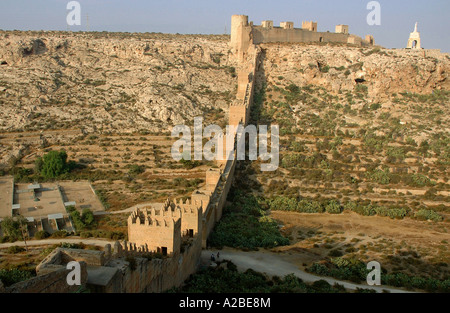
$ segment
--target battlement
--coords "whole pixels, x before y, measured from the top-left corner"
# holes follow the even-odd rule
[[[294,29],[294,22],[281,22],[280,25],[281,28],[286,29]]]
[[[268,20],[262,21],[261,25],[256,26],[248,22],[248,16],[239,15],[232,17],[232,24],[231,43],[238,56],[241,61],[245,58],[247,52],[250,46],[265,43],[314,43],[314,42],[350,44],[364,46],[372,46],[374,43],[373,37],[362,38],[355,35],[350,35],[349,30],[349,26],[344,24],[336,25],[335,32],[318,32],[318,23],[313,21],[302,21],[302,28],[294,28],[294,22],[281,22],[279,27],[274,27],[273,20]]]
[[[263,28],[272,29],[274,26],[274,24],[272,20],[268,20],[266,21],[262,21],[261,25]]]
[[[174,199],[174,203],[181,211],[183,218],[185,214],[198,214],[198,210],[200,209],[201,210],[203,206],[203,202],[204,201],[195,199],[189,198],[184,201],[183,201],[182,197],[178,199]]]
[[[335,31],[336,33],[349,34],[349,27],[348,25],[344,25],[340,24],[342,25],[337,25],[335,29]]]
[[[318,28],[318,24],[317,22],[309,21],[303,21],[302,24],[302,29],[305,30],[311,31],[313,32],[317,32]]]
[[[128,219],[128,235],[132,247],[145,247],[142,251],[156,251],[166,255],[180,252],[181,236],[181,210],[169,201],[166,201],[160,209],[156,209],[153,207],[139,208],[132,212]]]
[[[180,208],[171,207],[174,205],[170,203],[168,207],[163,206],[163,208],[158,210],[153,207],[147,207],[139,210],[139,208],[132,212],[128,219],[128,223],[132,225],[140,225],[160,227],[172,227],[176,223],[178,219],[181,219],[181,212]]]
[[[230,107],[243,107],[247,105],[243,102],[245,101],[239,100],[235,100],[230,103]]]

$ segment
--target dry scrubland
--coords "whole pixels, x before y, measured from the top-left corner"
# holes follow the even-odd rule
[[[450,83],[447,76],[450,69],[450,57],[443,54],[424,57],[422,52],[398,51],[332,47],[267,45],[265,50],[262,73],[259,78],[262,88],[255,106],[260,123],[275,122],[281,125],[281,168],[276,172],[263,175],[256,173],[258,183],[270,188],[269,192],[276,194],[329,197],[345,202],[358,199],[369,200],[379,203],[405,205],[413,208],[432,207],[444,214],[448,213],[449,195],[450,134],[449,129],[450,107]]]
[[[290,245],[276,249],[291,254],[301,267],[338,255],[379,260],[391,270],[402,268],[411,273],[425,271],[436,278],[448,274],[449,208],[450,118],[450,57],[444,54],[324,45],[301,45],[263,44],[262,62],[255,79],[259,87],[251,117],[262,124],[275,123],[281,125],[281,146],[280,169],[272,173],[260,173],[258,164],[240,164],[237,176],[241,187],[249,188],[270,200],[287,199],[326,202],[334,198],[345,211],[339,215],[272,211],[272,217],[284,224],[283,232],[291,241]],[[227,36],[192,36],[149,34],[85,34],[0,32],[2,43],[0,50],[0,105],[0,159],[5,173],[14,168],[33,168],[35,159],[47,151],[65,149],[70,159],[86,166],[66,178],[92,181],[108,211],[117,211],[141,202],[158,202],[169,196],[186,196],[204,183],[204,172],[210,164],[183,164],[173,161],[169,155],[173,139],[169,138],[172,125],[185,122],[191,126],[194,116],[203,115],[208,120],[225,126],[228,106],[236,92],[236,64],[229,50]],[[352,204],[401,210],[401,219],[376,216],[367,217],[351,212]],[[99,220],[99,227],[106,230],[125,230],[127,214],[116,214]],[[421,221],[414,216],[422,209],[432,210],[444,218],[442,222]]]
[[[348,48],[334,46],[263,44],[263,62],[257,78],[260,89],[253,108],[253,118],[262,124],[275,123],[280,125],[281,143],[280,169],[272,173],[260,173],[257,164],[248,165],[243,173],[253,179],[244,184],[267,198],[274,199],[271,216],[283,225],[283,232],[291,241],[291,245],[276,250],[290,253],[300,266],[309,267],[312,263],[339,257],[360,259],[365,261],[379,260],[386,269],[403,272],[413,275],[429,275],[442,278],[449,276],[449,193],[450,135],[449,131],[450,103],[450,57],[446,54],[400,50]],[[433,216],[444,221],[423,221],[422,212],[439,214]],[[284,212],[289,211],[334,211],[340,214]],[[362,216],[366,214],[387,216]]]
[[[1,75],[0,82],[0,129],[0,158],[4,171],[11,165],[33,169],[35,159],[50,150],[66,150],[70,159],[87,166],[86,170],[76,175],[75,179],[89,179],[105,198],[109,209],[123,209],[139,202],[161,200],[170,195],[185,196],[203,182],[205,168],[199,167],[192,170],[174,162],[170,156],[170,148],[174,140],[170,136],[170,130],[173,125],[184,123],[191,125],[195,116],[203,116],[206,123],[214,122],[225,126],[225,112],[235,93],[236,83],[235,62],[230,53],[227,36],[185,36],[179,35],[100,33],[80,34],[44,32],[0,32],[2,43],[0,50]],[[138,165],[148,170],[137,178],[129,174],[131,165]]]
[[[234,70],[235,63],[230,53],[226,37],[216,36],[185,36],[150,34],[93,33],[88,34],[17,32],[0,32],[1,41],[0,58],[2,75],[0,85],[2,110],[0,127],[4,132],[78,128],[88,132],[118,131],[130,133],[141,131],[161,131],[174,124],[190,121],[195,117],[213,111],[226,110],[228,103],[234,96],[236,82]]]

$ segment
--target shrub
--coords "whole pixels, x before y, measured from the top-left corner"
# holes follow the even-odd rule
[[[286,197],[282,196],[278,196],[274,200],[270,202],[270,209],[273,210],[278,211],[276,210],[283,211],[296,211],[297,209],[297,203],[296,199]]]
[[[320,68],[320,71],[323,73],[328,73],[330,69],[330,66],[326,65],[326,66]]]
[[[48,232],[47,232],[43,230],[36,232],[34,236],[36,238],[34,239],[40,240],[45,239],[51,236],[50,235]]]
[[[201,166],[202,163],[199,161],[194,161],[182,159],[181,158],[180,163],[187,169],[192,169],[196,167]]]
[[[145,167],[134,164],[129,167],[129,174],[133,176],[138,175],[144,172],[145,172]]]
[[[17,240],[22,239],[22,234],[21,227],[26,227],[27,223],[27,220],[22,216],[18,216],[20,217],[11,218],[13,217],[8,217],[4,218],[2,222],[0,224],[1,229],[3,230],[4,236],[8,238],[10,242],[13,242]]]
[[[333,200],[329,202],[328,205],[326,205],[325,209],[327,213],[334,214],[338,214],[342,213],[342,209],[340,205],[337,201]]]
[[[95,219],[93,213],[90,209],[83,209],[82,213],[81,213],[74,208],[70,207],[66,209],[70,214],[70,216],[72,220],[77,231],[85,230],[85,229],[94,227],[96,224]]]
[[[368,88],[367,86],[362,84],[358,84],[357,86],[356,84],[355,91],[358,93],[366,93],[368,92]]]
[[[443,217],[434,211],[433,210],[421,209],[419,211],[415,213],[415,217],[418,219],[423,220],[431,220],[437,222],[439,222],[443,220]]]
[[[81,243],[77,244],[76,243],[72,243],[62,242],[63,243],[59,244],[59,247],[66,249],[84,249],[85,247],[85,245]]]
[[[431,182],[431,180],[426,176],[422,174],[413,174],[412,178],[414,185],[419,187],[423,187],[430,184]]]
[[[376,207],[375,210],[376,214],[380,216],[390,217],[392,219],[402,219],[407,216],[408,212],[406,209],[402,208],[392,208],[380,207]]]
[[[333,257],[341,257],[343,255],[342,251],[341,251],[337,249],[333,249],[335,250],[331,250],[328,255],[328,256]]]
[[[318,201],[310,200],[302,200],[298,202],[297,210],[298,212],[307,213],[322,213],[324,212],[324,208],[322,206]]]
[[[3,283],[5,287],[8,287],[16,283],[30,279],[34,275],[29,271],[25,271],[17,269],[13,269],[9,270],[5,269],[1,269],[0,272],[0,279]]]
[[[11,246],[7,249],[7,253],[11,254],[15,254],[20,253],[26,250],[25,249],[25,248],[17,246]]]
[[[390,176],[389,169],[382,170],[378,169],[374,170],[374,171],[367,173],[367,176],[371,181],[376,182],[380,184],[389,184],[391,179]]]
[[[68,236],[69,235],[67,231],[65,230],[59,230],[57,231],[52,234],[51,233],[51,238],[64,238]]]

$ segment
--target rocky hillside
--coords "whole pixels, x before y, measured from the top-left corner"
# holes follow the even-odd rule
[[[331,110],[335,111],[331,122],[341,126],[343,132],[349,127],[372,127],[378,135],[388,134],[389,130],[382,126],[389,118],[395,119],[404,129],[404,137],[410,136],[419,143],[439,132],[449,133],[450,111],[448,96],[450,89],[450,56],[433,50],[414,51],[410,50],[396,50],[377,48],[363,48],[322,45],[303,45],[267,44],[263,46],[262,67],[258,73],[258,84],[267,86],[269,95],[268,102],[289,100],[290,109],[297,113],[300,118],[296,120],[297,126],[311,124],[310,114],[323,117]],[[316,96],[297,95],[293,98],[286,99],[285,88],[291,85],[306,89],[310,88],[319,90]]]
[[[295,45],[271,44],[262,46],[262,63],[257,78],[259,88],[252,113],[254,119],[263,124],[273,123],[280,125],[280,167],[275,173],[260,173],[254,163],[248,173],[255,179],[247,181],[250,186],[268,198],[286,197],[290,199],[303,199],[327,204],[330,199],[337,201],[343,207],[354,205],[388,207],[391,213],[400,208],[413,217],[423,210],[433,209],[446,217],[449,211],[450,118],[450,85],[449,81],[450,59],[448,55],[433,51],[416,51],[345,47],[326,45]]]
[[[368,89],[368,97],[376,102],[390,99],[392,94],[404,92],[412,92],[422,94],[428,94],[435,90],[450,90],[450,56],[435,50],[414,51],[410,50],[394,50],[378,48],[362,48],[325,45],[283,44],[266,44],[261,46],[266,52],[264,60],[264,73],[268,81],[278,82],[284,79],[277,79],[282,77],[286,80],[292,81],[300,86],[311,85],[323,87],[329,92],[336,94],[354,90],[357,84],[364,84]]]
[[[2,107],[0,114],[0,131],[21,131],[80,128],[88,132],[99,131],[127,132],[148,131],[160,132],[175,124],[191,122],[196,115],[214,116],[226,108],[234,96],[236,85],[235,64],[228,47],[229,38],[225,36],[195,36],[148,34],[37,32],[0,32],[0,103]]]

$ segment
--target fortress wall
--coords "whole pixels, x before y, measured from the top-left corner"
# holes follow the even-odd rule
[[[191,196],[191,200],[193,201],[197,201],[200,203],[202,203],[202,215],[204,215],[209,205],[211,198],[211,193],[208,192],[208,194],[198,191],[194,191],[194,192]]]
[[[247,114],[247,110],[245,106],[243,105],[231,105],[229,109],[229,125],[234,126],[238,126],[240,122],[244,124],[246,119]]]
[[[236,97],[237,100],[241,100],[242,101],[237,101],[237,103],[241,103],[244,100],[246,91],[247,85],[249,81],[249,72],[248,68],[243,68],[245,69],[241,69],[238,73],[238,89]]]
[[[203,215],[202,236],[202,247],[205,248],[207,247],[207,240],[209,236],[215,225],[215,219],[216,221],[215,215],[216,213],[215,200],[214,203],[210,203],[210,204],[207,208],[204,215]]]
[[[212,169],[212,168],[206,171],[206,189],[209,191],[214,191],[216,188],[219,182],[221,175],[221,173],[219,169]]]
[[[253,43],[257,44],[274,42],[295,43],[324,42],[329,42],[342,43],[346,44],[350,35],[342,33],[320,32],[315,32],[298,28],[294,29],[285,29],[277,27],[270,29],[264,28],[260,26],[253,26]]]
[[[201,236],[199,235],[194,237],[194,240],[191,245],[187,247],[183,253],[176,253],[173,257],[165,259],[157,259],[149,260],[145,258],[136,257],[136,268],[132,271],[128,266],[122,273],[114,283],[118,286],[121,286],[121,292],[128,293],[139,293],[144,292],[149,293],[165,291],[174,287],[178,287],[192,274],[197,270],[200,261],[201,253]]]
[[[191,229],[193,230],[194,236],[199,233],[201,234],[202,228],[202,210],[199,206],[199,208],[191,207],[193,208],[186,208],[182,209],[181,230],[182,234]]]
[[[229,162],[231,162],[231,166],[229,174],[224,178],[226,178],[226,182],[223,188],[222,194],[218,202],[218,205],[216,211],[215,218],[216,218],[215,222],[217,222],[221,219],[223,211],[229,191],[230,191],[233,179],[234,179],[234,175],[235,169],[237,163],[236,159],[234,159]]]

